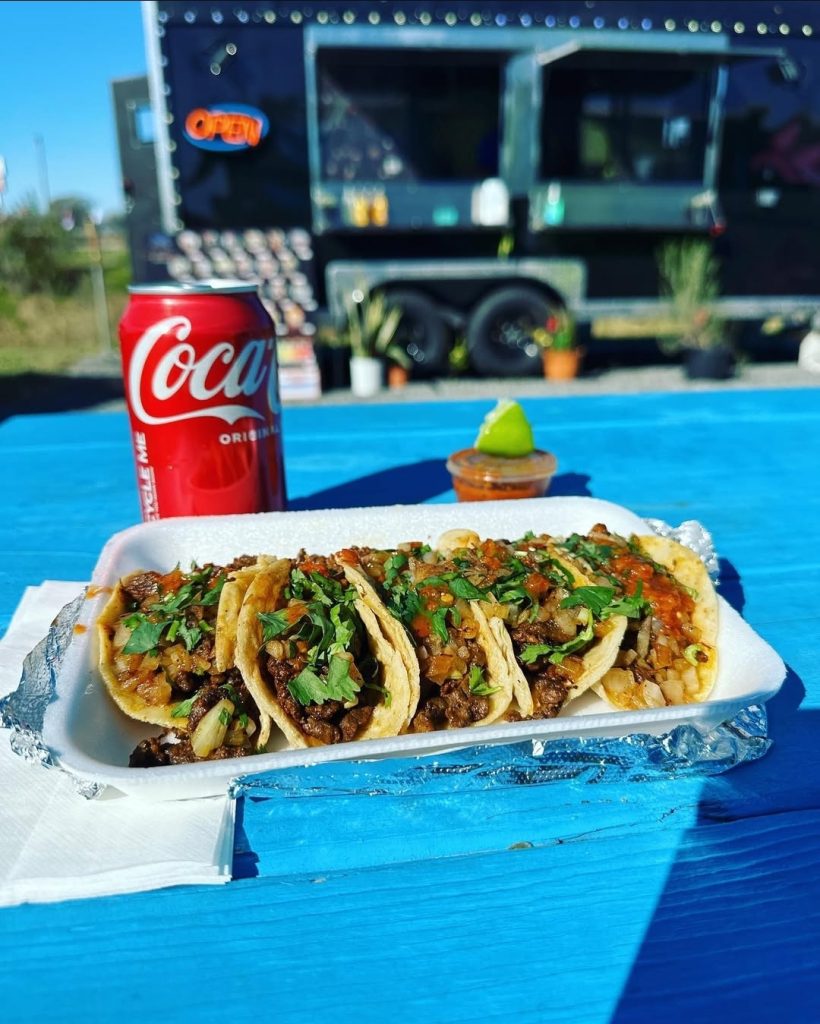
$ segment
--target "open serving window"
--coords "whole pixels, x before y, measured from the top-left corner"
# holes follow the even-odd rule
[[[312,166],[314,226],[317,230],[377,228],[450,227],[507,223],[506,196],[487,216],[487,202],[476,210],[476,193],[486,181],[498,182],[503,72],[502,56],[493,52],[403,48],[365,48],[329,45],[318,48],[315,57],[315,116],[311,158]]]
[[[537,53],[541,81],[537,89],[539,158],[534,186],[530,190],[530,227],[537,231],[558,227],[711,228],[719,218],[716,189],[724,100],[729,64],[737,60],[770,56],[765,50],[728,50],[721,39],[712,50],[699,40],[696,48],[612,50],[572,43]]]

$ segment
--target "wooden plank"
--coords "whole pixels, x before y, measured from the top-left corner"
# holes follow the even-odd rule
[[[272,1014],[283,1024],[316,1020],[472,1022],[489,1021],[580,1023],[653,1019],[661,1005],[668,1020],[767,1020],[775,1002],[785,1020],[816,1020],[820,963],[820,877],[813,869],[820,844],[820,814],[813,812],[756,821],[591,836],[582,844],[566,843],[348,873],[241,881],[221,890],[185,888],[129,897],[5,911],[0,972],[6,995],[6,1021],[45,1019],[112,1021],[155,1013],[160,992],[164,1017],[207,1021],[223,1019],[227,1005]]]

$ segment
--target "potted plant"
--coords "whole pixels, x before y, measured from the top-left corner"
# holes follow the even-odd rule
[[[690,378],[725,379],[732,377],[735,371],[735,356],[727,337],[727,324],[714,310],[714,302],[720,293],[719,266],[708,241],[700,239],[667,242],[657,255],[661,295],[670,301],[673,333],[661,342],[662,350],[669,352],[683,351],[686,376]]]
[[[575,323],[569,312],[564,308],[560,308],[550,313],[544,326],[533,333],[533,338],[542,350],[543,358],[544,376],[551,380],[566,380],[575,378],[578,374],[583,351],[576,343]]]
[[[387,377],[388,387],[395,390],[405,387],[409,379],[409,359],[406,365],[402,365],[392,359],[388,359],[387,368]]]
[[[363,288],[357,288],[344,298],[347,318],[339,340],[350,349],[350,364],[351,390],[356,397],[369,397],[377,393],[382,387],[385,359],[407,370],[410,365],[409,357],[395,341],[396,332],[403,313],[399,307],[390,305],[382,293],[366,293]]]

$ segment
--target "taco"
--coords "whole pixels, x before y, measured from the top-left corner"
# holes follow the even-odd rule
[[[485,615],[494,638],[505,659],[512,683],[514,701],[504,718],[553,718],[566,704],[590,688],[614,662],[626,625],[622,603],[602,603],[591,600],[588,578],[561,558],[549,537],[530,534],[516,542],[483,540],[471,531],[449,531],[437,543],[448,549],[463,578],[472,588],[473,605]]]
[[[292,748],[385,737],[397,734],[406,726],[410,715],[410,687],[402,658],[383,633],[373,607],[362,600],[335,559],[302,554],[294,560],[281,559],[257,574],[245,596],[238,620],[236,661],[250,690],[262,710],[279,726]]]
[[[471,600],[474,589],[458,567],[445,553],[432,551],[427,545],[410,543],[393,550],[349,548],[336,555],[346,573],[369,606],[386,608],[395,620],[390,636],[406,667],[415,699],[408,731],[419,732],[483,725],[498,720],[508,709],[512,696],[512,678],[481,608]]]
[[[599,523],[585,536],[574,534],[561,543],[561,549],[577,564],[584,566],[594,577],[601,590],[607,589],[638,606],[632,615],[614,664],[595,686],[595,691],[613,707],[626,710],[699,702],[708,698],[717,674],[718,605],[715,591],[704,564],[689,548],[660,536],[633,536],[627,539],[610,532]]]
[[[270,731],[266,716],[258,711],[235,664],[237,617],[244,592],[265,561],[243,556],[227,566],[205,565],[184,572],[178,567],[166,574],[150,571],[134,573],[120,580],[98,620],[99,666],[107,690],[118,707],[129,717],[173,730],[163,736],[142,742],[130,757],[132,766],[149,766],[247,754],[257,748],[260,736]]]

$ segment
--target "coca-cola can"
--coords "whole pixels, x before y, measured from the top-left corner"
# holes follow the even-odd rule
[[[131,298],[118,328],[142,516],[144,521],[177,516],[194,516],[281,510],[286,506],[275,328],[258,295],[256,286],[246,282],[216,281],[181,285],[167,284],[130,287]]]

